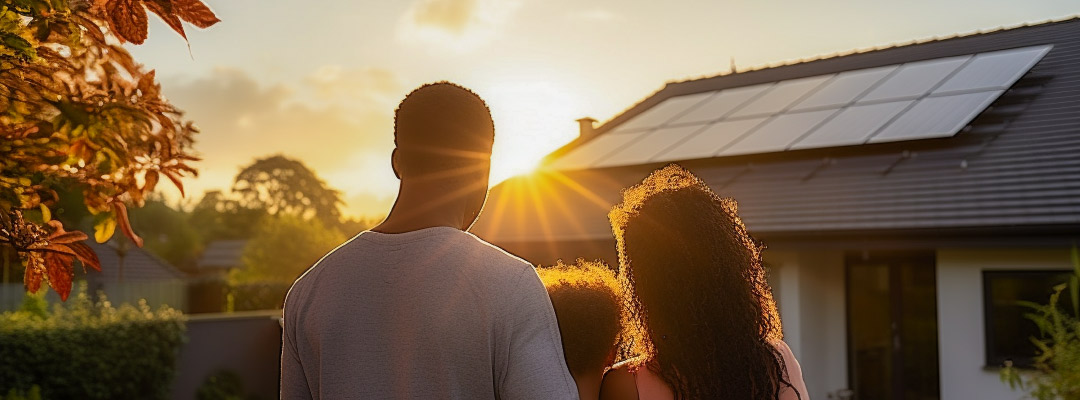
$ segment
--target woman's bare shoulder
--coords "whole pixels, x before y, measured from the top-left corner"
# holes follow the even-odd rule
[[[635,377],[633,370],[634,366],[633,360],[627,360],[619,363],[615,365],[605,373],[601,387],[600,396],[600,400],[637,400],[638,396]]]

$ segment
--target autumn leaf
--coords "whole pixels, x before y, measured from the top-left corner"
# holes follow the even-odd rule
[[[35,293],[40,290],[43,276],[44,264],[43,258],[36,254],[30,256],[27,260],[24,275],[24,285],[27,291],[31,293]]]
[[[144,180],[144,184],[141,190],[146,191],[152,191],[155,187],[159,179],[159,176],[158,172],[154,170],[149,170],[151,171],[147,171]]]
[[[161,171],[166,177],[170,179],[181,193],[181,197],[185,197],[184,187],[178,175],[175,174],[175,172],[168,170]]]
[[[107,213],[102,213],[95,215],[94,230],[94,234],[95,240],[99,243],[104,243],[111,238],[114,233],[117,224],[115,216],[112,212]]]
[[[205,29],[220,21],[214,13],[203,3],[199,0],[172,0],[175,13],[178,17],[188,22],[197,27]]]
[[[73,262],[74,257],[70,255],[55,253],[47,253],[44,257],[44,264],[50,285],[60,296],[62,301],[66,301],[71,290],[74,273],[71,266]]]
[[[148,27],[147,15],[142,3],[138,0],[108,0],[106,4],[106,10],[109,26],[115,35],[123,41],[127,41],[136,44],[142,44],[147,37]]]
[[[187,41],[186,34],[180,19],[174,12],[175,7],[172,0],[145,0],[143,3],[147,9],[159,16],[165,23]],[[153,76],[151,75],[151,81],[153,80]]]
[[[140,249],[143,245],[143,239],[136,234],[132,228],[129,219],[126,206],[121,202],[118,201],[113,203],[113,207],[117,217],[116,219],[123,233],[135,243]]]
[[[82,262],[85,271],[86,267],[90,267],[92,269],[101,272],[101,265],[99,259],[94,251],[87,245],[80,242],[75,242],[67,245],[75,254],[78,259]]]

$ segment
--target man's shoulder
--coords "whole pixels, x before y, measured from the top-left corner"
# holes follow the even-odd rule
[[[520,267],[524,266],[531,267],[531,263],[515,255],[468,232],[463,232],[465,235],[463,239],[468,242],[484,257],[488,259],[493,263],[516,267]]]

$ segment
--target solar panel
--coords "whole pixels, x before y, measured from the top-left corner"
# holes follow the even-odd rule
[[[673,143],[677,143],[706,127],[704,124],[661,128],[651,132],[640,139],[626,146],[618,152],[598,161],[593,166],[598,167],[633,164],[649,159]]]
[[[789,149],[799,149],[854,145],[865,143],[867,139],[888,122],[915,102],[913,99],[895,102],[860,105],[844,108],[841,112],[807,135],[790,146]]]
[[[934,93],[984,89],[1005,89],[1009,87],[1025,73],[1049,51],[1052,46],[1045,45],[978,54],[966,65],[937,89]]]
[[[833,114],[838,111],[835,109],[822,110],[778,115],[745,137],[719,152],[718,156],[771,152],[785,150],[789,144],[801,136]]]
[[[1044,45],[906,63],[672,97],[557,159],[550,165],[555,168],[601,167],[802,149],[945,137],[955,135],[1046,55],[1053,46]]]
[[[968,55],[959,57],[944,58],[904,64],[888,79],[859,100],[861,102],[913,98],[919,97],[927,93],[972,57]]]
[[[810,95],[790,110],[797,111],[809,109],[842,106],[850,103],[873,86],[899,67],[894,65],[885,67],[858,70],[841,73],[834,79]]]
[[[695,94],[680,96],[667,99],[619,126],[619,130],[627,132],[653,128],[661,125],[679,114],[684,112],[690,109],[698,103],[715,94],[717,92],[708,92]]]
[[[551,167],[559,169],[576,169],[589,167],[599,159],[618,150],[628,143],[649,133],[650,132],[641,132],[622,134],[603,134],[591,140],[572,150],[560,157],[551,164]]]
[[[835,75],[824,75],[779,82],[768,91],[732,113],[730,117],[758,116],[774,114],[785,109]]]
[[[714,121],[726,116],[732,111],[754,97],[759,95],[767,89],[774,85],[774,83],[763,84],[722,90],[718,95],[707,100],[697,107],[671,121],[674,124]]]
[[[733,141],[744,135],[752,129],[767,119],[766,117],[725,121],[721,121],[710,125],[704,130],[680,143],[653,156],[649,161],[685,160],[692,159],[710,157]]]
[[[871,143],[952,136],[967,124],[1004,91],[983,92],[937,97],[928,97],[921,100],[880,132],[869,139]]]

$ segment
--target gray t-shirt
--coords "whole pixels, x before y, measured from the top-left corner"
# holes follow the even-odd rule
[[[281,377],[281,399],[577,399],[577,388],[566,367],[554,310],[533,266],[466,232],[448,227],[436,227],[396,235],[366,231],[331,252],[294,283],[285,301]]]

